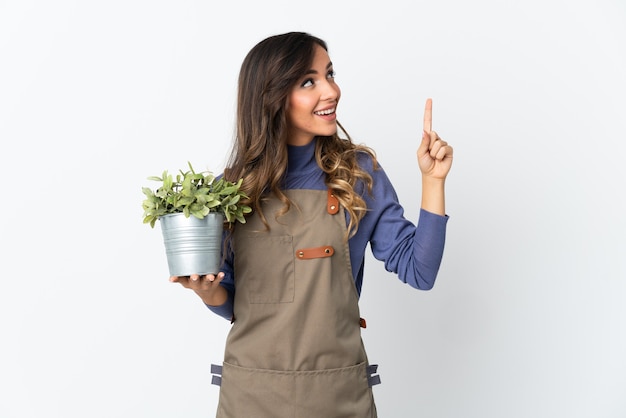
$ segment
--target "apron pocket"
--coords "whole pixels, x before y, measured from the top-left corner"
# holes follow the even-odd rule
[[[277,236],[269,236],[258,234],[244,236],[245,244],[237,247],[235,242],[235,265],[234,275],[236,288],[247,289],[248,303],[257,304],[288,303],[293,302],[295,293],[295,276],[293,240],[292,236],[287,235]],[[264,249],[272,249],[271,257]],[[266,280],[268,272],[273,276]],[[237,260],[244,260],[239,264]]]
[[[368,383],[367,364],[364,362],[354,366],[334,369],[309,371],[278,371],[240,367],[227,363],[223,363],[223,375],[218,412],[220,418],[240,417],[257,418],[376,418],[376,410],[371,389]]]
[[[295,383],[293,374],[241,367],[224,362],[218,407],[217,418],[296,418],[293,395],[291,391]]]

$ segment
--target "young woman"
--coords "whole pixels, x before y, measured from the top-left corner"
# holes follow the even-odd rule
[[[358,301],[362,283],[365,251],[368,242],[375,257],[385,263],[385,268],[416,289],[428,290],[433,286],[443,254],[447,218],[444,203],[444,183],[451,166],[453,149],[431,129],[431,100],[426,101],[423,136],[416,155],[422,175],[422,204],[418,226],[405,219],[394,189],[371,149],[354,143],[336,119],[340,94],[325,41],[306,33],[292,32],[269,37],[256,45],[245,58],[239,77],[236,143],[224,176],[231,181],[241,178],[254,211],[245,224],[237,224],[228,238],[222,271],[215,275],[170,278],[195,292],[212,311],[234,322],[226,343],[222,372],[218,417],[359,417],[376,417],[371,385],[376,384],[375,367],[369,364],[361,338]]]

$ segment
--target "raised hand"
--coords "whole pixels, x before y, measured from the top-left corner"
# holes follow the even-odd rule
[[[432,99],[428,98],[426,102],[424,114],[424,120],[422,141],[417,151],[417,157],[419,166],[423,176],[433,179],[445,180],[446,177],[450,170],[453,156],[453,148],[440,138],[436,132],[432,130]]]

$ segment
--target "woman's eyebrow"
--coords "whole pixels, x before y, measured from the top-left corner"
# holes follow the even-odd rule
[[[313,69],[308,69],[310,70],[306,71],[305,75],[312,74],[317,74],[317,71]],[[328,61],[330,62],[326,65],[326,70],[327,70],[333,66],[333,65],[332,61]]]

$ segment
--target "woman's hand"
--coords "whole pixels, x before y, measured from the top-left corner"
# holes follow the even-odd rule
[[[175,276],[171,276],[169,281],[173,283],[179,283],[184,287],[192,290],[202,299],[205,304],[212,306],[219,306],[226,302],[228,296],[226,291],[220,284],[225,275],[222,271],[216,275],[211,274],[205,275]]]
[[[446,177],[451,167],[453,154],[453,148],[440,138],[436,132],[432,130],[432,99],[427,99],[424,114],[424,124],[422,140],[417,152],[418,163],[423,176],[435,180],[445,180]]]
[[[453,148],[440,138],[436,132],[432,130],[432,99],[427,99],[424,114],[424,130],[421,143],[417,151],[417,157],[419,166],[422,173],[422,198],[421,207],[425,210],[443,216],[445,215],[445,179],[451,167],[453,154]]]

